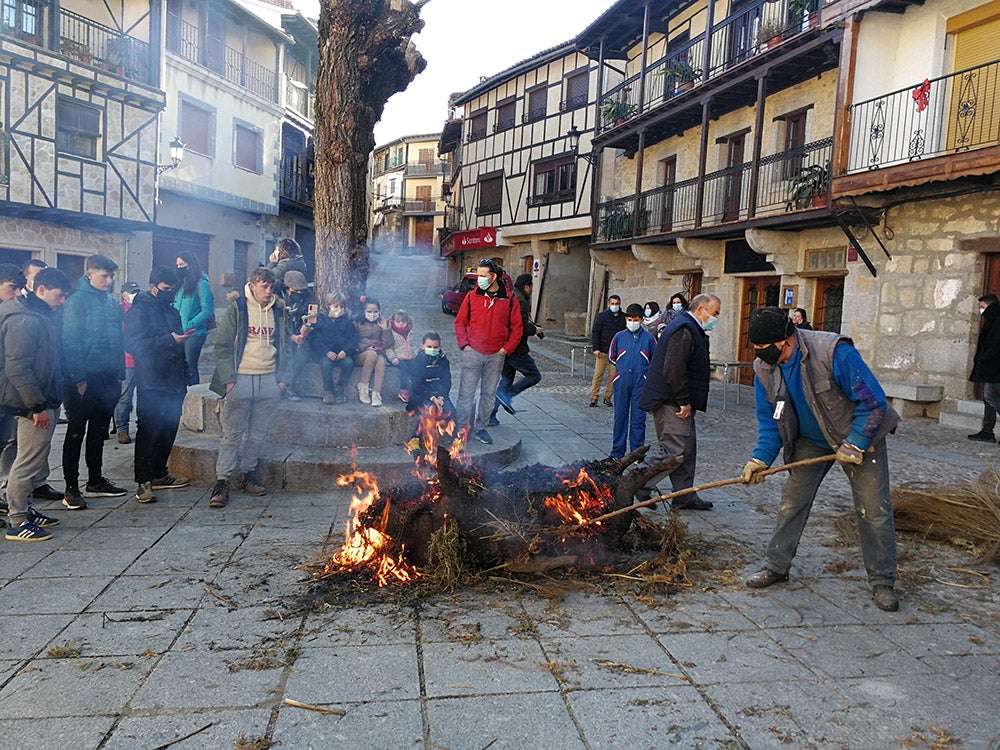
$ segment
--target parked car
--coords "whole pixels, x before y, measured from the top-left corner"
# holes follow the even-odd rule
[[[476,288],[478,273],[466,273],[458,283],[451,287],[441,291],[441,309],[443,313],[456,315],[464,297]],[[501,278],[509,293],[514,285],[509,275],[504,273]]]

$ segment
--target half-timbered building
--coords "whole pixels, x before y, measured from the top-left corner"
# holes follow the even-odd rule
[[[592,266],[589,253],[592,169],[590,143],[594,127],[594,104],[597,87],[597,66],[571,42],[540,53],[490,78],[451,100],[453,115],[445,125],[439,147],[442,153],[453,154],[454,176],[452,180],[448,226],[441,243],[442,256],[450,258],[453,279],[485,257],[497,257],[512,278],[521,273],[533,273],[535,317],[540,324],[583,329],[589,297],[584,291],[592,285]]]
[[[162,12],[160,0],[128,0],[111,4],[86,0],[4,0],[0,14],[0,112],[3,122],[0,156],[0,261],[19,264],[36,257],[76,278],[82,273],[84,256],[100,252],[113,258],[127,272],[133,234],[150,230],[155,218],[159,116],[165,101],[160,85]]]

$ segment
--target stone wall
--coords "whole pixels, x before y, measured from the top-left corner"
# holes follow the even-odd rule
[[[40,259],[50,266],[57,267],[60,255],[86,256],[99,253],[108,256],[120,266],[118,278],[124,280],[126,272],[130,271],[127,252],[130,242],[130,234],[121,232],[109,232],[80,227],[76,227],[24,218],[1,216],[0,221],[0,247],[30,252],[34,258]]]

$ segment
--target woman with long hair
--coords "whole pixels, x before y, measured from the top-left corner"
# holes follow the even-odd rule
[[[185,343],[185,356],[189,372],[189,385],[196,385],[199,381],[198,364],[201,351],[206,340],[210,321],[214,321],[215,310],[214,297],[208,277],[202,270],[199,261],[193,254],[185,252],[176,256],[176,262],[179,284],[173,304],[180,314],[183,331],[193,330],[194,332]]]

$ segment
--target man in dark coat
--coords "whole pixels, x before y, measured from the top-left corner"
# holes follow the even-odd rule
[[[591,386],[590,399],[590,407],[597,407],[602,382],[606,369],[608,373],[608,378],[605,390],[604,405],[613,406],[611,398],[615,373],[614,365],[608,361],[608,353],[611,342],[616,333],[626,328],[626,322],[625,315],[621,308],[621,298],[617,295],[610,295],[608,302],[608,309],[601,311],[595,318],[592,330],[592,351],[595,357],[594,374]]]
[[[103,477],[103,449],[115,408],[121,396],[121,385],[125,377],[125,365],[121,308],[110,295],[118,265],[104,255],[91,255],[85,261],[85,275],[79,279],[63,310],[62,342],[65,383],[64,400],[68,423],[63,446],[62,465],[66,485],[63,504],[68,509],[79,510],[87,507],[83,498],[117,497],[126,495],[126,490],[113,484]],[[85,457],[89,478],[81,497],[79,486],[79,460],[85,437]]]
[[[1000,306],[996,294],[987,294],[979,298],[979,307],[982,320],[970,381],[984,383],[983,399],[984,403],[984,413],[981,430],[974,434],[968,435],[968,439],[976,441],[995,442],[994,430],[1000,405]]]
[[[710,376],[709,346],[707,333],[714,329],[720,312],[720,298],[711,294],[700,294],[692,300],[688,309],[674,318],[659,337],[639,403],[640,409],[653,413],[658,443],[649,460],[655,463],[669,456],[683,456],[683,462],[669,474],[673,492],[694,487],[697,452],[695,412],[706,411]],[[679,509],[710,510],[714,505],[693,493],[674,499],[672,506]],[[662,474],[653,478],[639,494],[642,501],[651,495],[654,487],[666,475]]]
[[[13,417],[16,423],[16,454],[10,470],[7,494],[9,506],[7,541],[44,541],[53,538],[47,528],[58,525],[59,521],[41,514],[32,507],[31,496],[39,475],[47,473],[49,453],[61,399],[60,350],[60,333],[56,312],[64,303],[71,286],[65,275],[57,269],[44,269],[38,273],[32,294],[0,303],[0,412]]]
[[[490,426],[498,425],[497,414],[500,405],[510,414],[516,413],[512,403],[515,396],[540,382],[541,375],[530,351],[528,339],[534,335],[544,339],[544,330],[531,319],[531,304],[530,299],[533,285],[531,274],[520,274],[514,282],[514,296],[518,300],[522,323],[522,331],[520,343],[514,351],[505,357],[501,377],[496,394],[496,400],[489,422]],[[524,376],[514,383],[514,379],[519,372]]]
[[[195,330],[182,331],[181,315],[172,305],[179,279],[173,268],[155,267],[149,276],[149,291],[137,294],[125,319],[125,336],[127,349],[132,355],[135,366],[137,427],[134,462],[137,502],[145,503],[155,502],[154,490],[185,487],[189,480],[172,476],[167,469],[167,462],[175,440],[188,380],[184,344]]]

